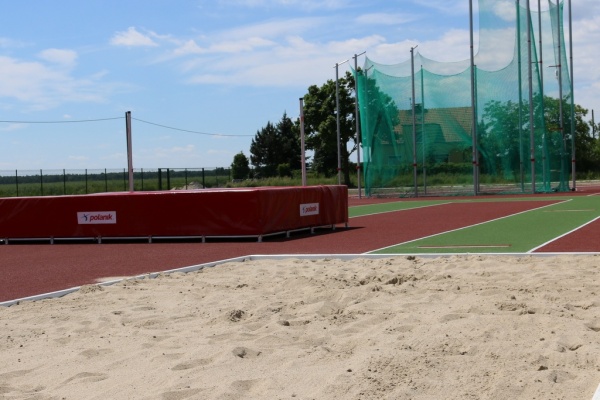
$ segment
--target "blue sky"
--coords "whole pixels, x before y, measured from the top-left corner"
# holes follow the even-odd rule
[[[441,61],[459,61],[469,57],[468,0],[404,0],[400,1],[328,0],[65,0],[56,1],[2,0],[0,20],[0,172],[13,170],[127,168],[124,112],[132,111],[134,168],[227,167],[239,150],[248,155],[251,138],[270,121],[279,122],[284,112],[294,119],[299,116],[298,101],[312,84],[320,85],[335,77],[334,65],[366,50],[369,59],[390,65],[410,59],[410,48],[418,44],[422,55]],[[576,102],[598,113],[596,120],[600,120],[600,68],[596,67],[600,40],[600,3],[596,0],[573,1]],[[345,63],[340,69],[341,75],[349,68]]]

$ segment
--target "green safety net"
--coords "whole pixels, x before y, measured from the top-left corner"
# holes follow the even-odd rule
[[[457,62],[439,62],[426,58],[414,49],[406,62],[386,66],[367,58],[363,67],[355,71],[360,114],[362,170],[366,195],[372,196],[397,195],[403,196],[568,191],[572,166],[572,136],[570,123],[573,98],[563,28],[563,5],[550,2],[547,10],[528,10],[525,2],[517,1],[479,0],[479,44],[472,69],[470,59]]]

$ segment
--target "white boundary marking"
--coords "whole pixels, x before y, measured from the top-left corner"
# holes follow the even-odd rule
[[[599,385],[592,399],[593,400],[600,400],[600,385]]]
[[[562,201],[532,209],[501,217],[471,225],[438,233],[407,241],[370,251],[363,254],[370,254],[374,252],[380,251],[407,244],[421,240],[430,238],[453,232],[459,231],[481,225],[511,217],[533,211],[539,210],[544,208],[553,206],[571,201],[571,199],[567,199],[569,200]],[[455,204],[453,203],[447,203],[450,204]]]

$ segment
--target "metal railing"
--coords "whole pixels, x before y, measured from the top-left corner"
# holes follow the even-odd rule
[[[24,170],[0,171],[0,197],[68,195],[127,191],[129,187],[129,175],[127,169],[88,169],[76,170],[72,169],[52,170],[43,170]],[[154,191],[178,189],[184,190],[190,189],[224,187],[231,179],[231,172],[229,168],[168,168],[146,169],[133,170],[134,191]]]

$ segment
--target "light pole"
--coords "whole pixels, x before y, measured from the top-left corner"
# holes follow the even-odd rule
[[[336,84],[336,115],[337,137],[337,167],[338,181],[338,185],[341,185],[341,154],[340,147],[341,143],[340,120],[339,92],[339,65],[343,64],[349,61],[348,59],[341,62],[335,64]]]
[[[132,153],[132,143],[131,120],[131,112],[127,111],[125,115],[126,123],[126,137],[127,147],[128,167],[129,187],[129,191],[134,192],[133,168]]]
[[[366,51],[362,52],[362,53],[354,55],[355,85],[355,111],[356,133],[357,155],[357,176],[358,196],[360,200],[362,198],[361,191],[361,174],[360,151],[361,140],[360,131],[359,108],[358,91],[358,65],[357,60],[358,56],[362,55],[366,53]]]
[[[300,123],[301,145],[301,166],[302,182],[302,186],[307,186],[306,169],[305,145],[305,139],[304,116],[304,111],[303,98],[299,98],[300,116]]]

